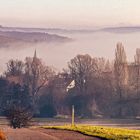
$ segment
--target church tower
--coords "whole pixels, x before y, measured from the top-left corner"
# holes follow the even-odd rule
[[[35,50],[32,63],[35,63],[37,61],[37,57],[36,48]]]
[[[32,67],[36,68],[40,65],[40,61],[38,57],[37,58],[37,54],[36,49],[35,50],[32,62]]]
[[[36,88],[38,84],[38,76],[40,75],[38,75],[40,63],[39,57],[38,59],[37,56],[36,50],[35,50],[32,62],[31,66],[32,72],[32,82],[33,80],[32,87],[32,94],[33,96],[36,92]]]

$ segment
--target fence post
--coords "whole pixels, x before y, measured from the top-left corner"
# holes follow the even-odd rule
[[[74,118],[75,120],[74,116],[75,118],[74,113],[75,113],[74,110],[74,105],[72,105],[72,126],[76,125],[75,124],[74,120],[75,122]]]

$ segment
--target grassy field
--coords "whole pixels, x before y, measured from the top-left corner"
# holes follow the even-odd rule
[[[75,131],[80,132],[80,133],[92,136],[94,136],[107,139],[110,140],[140,140],[140,130],[133,130],[118,128],[103,127],[99,126],[95,126],[81,125],[72,126],[70,125],[65,125],[63,126],[45,126],[41,127],[44,128],[49,129],[47,128],[56,129],[68,130]]]

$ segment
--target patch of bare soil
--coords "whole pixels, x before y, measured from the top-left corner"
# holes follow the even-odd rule
[[[70,131],[64,130],[48,129],[35,128],[33,129],[28,128],[14,129],[10,128],[6,128],[5,130],[4,128],[5,135],[6,133],[7,140],[102,140],[102,139],[94,137],[84,135],[77,132]]]
[[[7,140],[60,140],[50,135],[43,133],[39,131],[29,130],[31,129],[26,128],[16,129],[8,128],[4,130],[5,134],[6,134]]]
[[[98,138],[84,135],[80,133],[72,131],[64,130],[49,129],[39,129],[37,130],[46,134],[54,136],[60,139],[61,140],[103,140],[100,138]]]

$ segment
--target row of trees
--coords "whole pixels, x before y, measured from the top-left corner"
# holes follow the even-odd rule
[[[0,101],[1,111],[1,115],[6,115],[10,120],[11,124],[14,124],[14,127],[21,127],[21,125],[27,125],[27,122],[34,116],[32,115],[38,114],[39,109],[38,108],[38,100],[40,96],[40,92],[39,91],[44,87],[48,85],[48,81],[50,81],[54,74],[54,71],[49,67],[44,65],[40,59],[38,59],[35,51],[35,53],[33,58],[29,58],[29,57],[25,59],[25,63],[19,60],[10,60],[7,64],[7,69],[1,77],[0,80],[0,92],[1,96]],[[17,123],[13,123],[13,121],[15,122]]]
[[[24,62],[17,60],[10,60],[7,64],[7,69],[3,75],[0,80],[0,100],[1,106],[4,111],[8,109],[13,106],[17,106],[26,109],[35,116],[44,117],[52,117],[59,114],[68,115],[71,113],[71,106],[75,104],[76,115],[82,117],[124,117],[131,116],[135,117],[140,115],[140,111],[139,107],[140,103],[140,49],[137,48],[135,58],[133,63],[128,63],[125,51],[123,45],[120,43],[118,43],[115,52],[115,61],[110,61],[103,58],[94,58],[87,54],[85,55],[78,55],[69,61],[67,70],[64,70],[60,73],[56,73],[54,69],[45,65],[36,55],[36,51],[33,58],[26,58]],[[1,115],[6,112],[1,111]],[[73,84],[71,88],[69,84]]]

